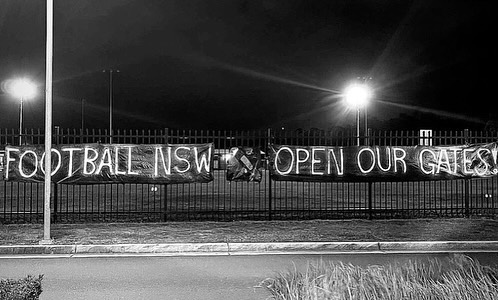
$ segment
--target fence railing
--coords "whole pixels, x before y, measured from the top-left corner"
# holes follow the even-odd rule
[[[339,182],[300,182],[270,181],[268,170],[264,169],[262,182],[230,182],[225,179],[224,155],[231,147],[242,146],[259,147],[264,153],[268,153],[268,143],[292,145],[354,146],[358,142],[352,131],[296,131],[258,130],[248,131],[204,130],[117,130],[113,132],[112,139],[114,143],[153,144],[215,143],[214,168],[214,181],[207,183],[177,184],[135,184],[53,185],[52,216],[54,222],[161,221],[180,220],[211,220],[224,221],[244,219],[263,220],[278,219],[345,218],[390,218],[498,216],[498,177],[466,180],[355,183]],[[0,223],[19,222],[43,222],[43,184],[14,182],[0,180]],[[498,136],[496,132],[477,132],[462,130],[433,132],[430,141],[434,146],[494,142]],[[416,146],[421,138],[418,131],[369,131],[369,135],[360,137],[361,144],[388,146]],[[108,143],[111,137],[106,130],[71,130],[55,128],[53,139],[55,144]],[[6,145],[19,145],[19,131],[0,129],[0,151]],[[44,135],[42,130],[27,130],[22,133],[22,143],[35,145],[44,143]]]

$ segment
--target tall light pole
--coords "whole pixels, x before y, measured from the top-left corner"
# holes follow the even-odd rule
[[[40,244],[52,244],[50,229],[51,227],[51,208],[50,204],[51,196],[51,178],[52,168],[51,163],[52,141],[52,96],[53,59],[53,0],[47,0],[46,11],[46,65],[45,104],[45,161],[44,190],[44,229],[43,240],[40,241]]]
[[[360,144],[360,111],[362,108],[365,109],[365,126],[367,131],[366,114],[366,108],[371,97],[372,93],[369,87],[365,84],[350,84],[345,90],[343,96],[344,101],[347,106],[351,109],[356,110],[356,128],[357,146],[361,145]]]
[[[110,70],[103,70],[103,72],[108,72],[109,74],[109,126],[110,144],[112,144],[113,134],[113,73],[118,73],[121,71],[113,69],[108,69]]]
[[[86,100],[85,99],[81,99],[81,132],[83,135],[84,129],[84,118],[85,108],[85,104]]]
[[[19,145],[23,144],[22,143],[23,119],[23,113],[24,101],[32,98],[36,95],[36,91],[37,87],[33,82],[26,78],[22,78],[11,81],[7,88],[7,92],[11,94],[14,98],[19,98],[20,103],[19,104]]]
[[[22,97],[20,98],[19,111],[19,145],[22,145],[22,141],[23,123],[23,111],[24,97]]]
[[[368,105],[365,105],[364,108],[364,112],[365,136],[365,144],[368,144],[368,134],[369,136],[368,129]],[[368,89],[368,93],[369,101],[372,96],[371,88],[368,86],[368,82],[373,79],[371,78],[373,77],[362,77],[361,80],[363,81],[363,85]]]

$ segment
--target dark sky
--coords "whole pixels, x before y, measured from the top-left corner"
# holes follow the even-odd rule
[[[336,93],[357,77],[369,76],[376,93],[368,111],[372,126],[404,126],[414,128],[452,128],[456,126],[483,129],[488,121],[497,119],[492,88],[495,82],[496,48],[492,43],[495,28],[492,1],[394,1],[372,0],[351,1],[269,0],[146,0],[55,0],[54,91],[54,125],[78,129],[81,125],[81,99],[85,98],[85,125],[90,128],[108,128],[109,76],[103,69],[120,69],[114,77],[114,127],[131,129],[180,128],[205,129],[254,129],[270,127],[302,128],[315,127],[326,129],[335,126],[351,127],[355,115],[345,110]],[[24,75],[39,83],[39,95],[25,105],[25,127],[43,128],[45,67],[45,0],[1,0],[0,5],[0,81]],[[16,128],[18,124],[18,101],[3,92],[0,96],[0,128]]]

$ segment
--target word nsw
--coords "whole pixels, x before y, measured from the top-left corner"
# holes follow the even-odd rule
[[[58,183],[85,184],[109,182],[130,183],[175,183],[208,182],[213,180],[212,170],[213,144],[167,145],[93,144],[81,144],[83,145],[59,146],[52,148],[52,181]],[[5,180],[12,180],[32,182],[44,182],[44,162],[45,154],[43,148],[30,146],[16,147],[6,146],[5,151],[4,163],[5,167]]]
[[[271,175],[274,180],[314,181],[384,181],[431,180],[495,176],[498,172],[497,158],[498,148],[496,143],[486,144],[436,147],[430,146],[397,147],[393,146],[351,147],[337,147],[317,146],[301,147],[297,146],[271,145],[270,153]]]

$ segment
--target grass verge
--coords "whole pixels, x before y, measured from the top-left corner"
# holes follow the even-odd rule
[[[320,220],[298,221],[247,221],[225,222],[176,222],[154,223],[110,223],[52,224],[51,231],[55,244],[64,245],[75,244],[170,243],[240,242],[358,242],[397,241],[498,241],[498,220],[492,219],[456,218],[452,219],[416,219],[394,220]],[[18,224],[4,225],[0,224],[0,245],[37,245],[43,236],[43,224]]]
[[[426,262],[416,261],[410,261],[404,264],[395,264],[384,266],[374,265],[363,267],[347,264],[321,261],[309,264],[305,271],[293,270],[279,274],[275,277],[264,280],[261,285],[267,288],[272,295],[273,299],[281,300],[336,299],[345,299],[370,300],[385,299],[389,300],[406,299],[419,300],[417,299],[446,300],[469,299],[498,299],[498,269],[482,265],[465,255],[456,255],[443,260],[435,258]]]

